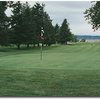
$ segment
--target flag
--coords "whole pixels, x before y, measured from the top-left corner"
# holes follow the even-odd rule
[[[43,33],[44,35],[44,31],[42,26],[41,31],[41,40],[44,40]]]

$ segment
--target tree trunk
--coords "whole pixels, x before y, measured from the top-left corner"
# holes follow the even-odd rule
[[[38,46],[39,48],[39,44],[38,42]]]
[[[29,48],[29,44],[27,44],[27,48]]]
[[[35,44],[33,44],[33,47],[35,47]]]
[[[17,44],[17,48],[20,49],[20,44]]]
[[[51,44],[48,44],[48,46],[51,46]]]
[[[42,48],[44,46],[43,42],[42,44]]]

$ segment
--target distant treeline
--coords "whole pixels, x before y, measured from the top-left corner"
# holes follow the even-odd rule
[[[87,40],[96,40],[100,39],[100,36],[96,36],[86,35],[77,35],[78,40],[79,39],[81,39],[85,38]]]
[[[14,2],[10,1],[11,2],[1,1],[0,2],[0,45],[3,46],[7,46],[16,45],[19,49],[21,45],[21,44],[26,45],[28,49],[29,47],[29,45],[38,46],[42,43],[42,45],[50,46],[52,44],[58,43],[65,44],[69,41],[77,42],[78,41],[76,36],[70,32],[69,23],[68,24],[67,19],[64,19],[64,20],[61,26],[60,27],[57,23],[54,27],[52,24],[52,21],[50,17],[46,11],[44,11],[44,9],[45,5],[43,4],[37,3],[32,7],[29,6],[28,2],[24,3],[19,2],[21,1]],[[12,8],[12,14],[9,18],[5,13],[5,12],[8,7],[11,8]],[[41,37],[41,27],[43,27],[44,33],[44,40],[41,40],[40,35]]]

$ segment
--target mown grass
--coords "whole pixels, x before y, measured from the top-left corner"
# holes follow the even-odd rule
[[[99,62],[100,54],[100,43],[71,43],[68,45],[53,45],[50,47],[44,47],[43,50],[43,59],[41,62],[40,57],[40,48],[32,48],[27,50],[23,48],[24,49],[19,50],[12,48],[0,47],[0,96],[100,96],[100,60]]]

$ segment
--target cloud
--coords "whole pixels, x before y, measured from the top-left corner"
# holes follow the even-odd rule
[[[85,15],[83,14],[85,10],[91,7],[91,3],[89,2],[47,2],[46,5],[45,9],[49,14],[51,18],[52,20],[53,18],[53,24],[54,26],[57,22],[60,26],[61,25],[65,17],[66,18],[67,18],[69,25],[70,23],[69,27],[71,28],[72,33],[76,34],[77,35],[85,35],[83,34],[88,35],[100,35],[99,33],[100,33],[99,31],[94,32],[94,30],[93,30],[91,25],[89,24],[88,23],[85,19],[84,17]]]
[[[75,25],[77,24],[70,25],[71,30],[73,34],[78,35],[100,35],[100,34],[99,30],[94,32],[94,30],[93,30],[91,25],[89,24],[83,23],[85,24],[79,24]]]
[[[62,6],[61,7],[59,6],[60,7],[50,5],[46,7],[45,6],[45,10],[49,12],[53,12],[51,11],[58,13],[66,13],[64,12],[71,13],[76,13],[79,12],[77,13],[82,12],[85,10],[81,8],[80,9],[78,8],[74,8]]]

